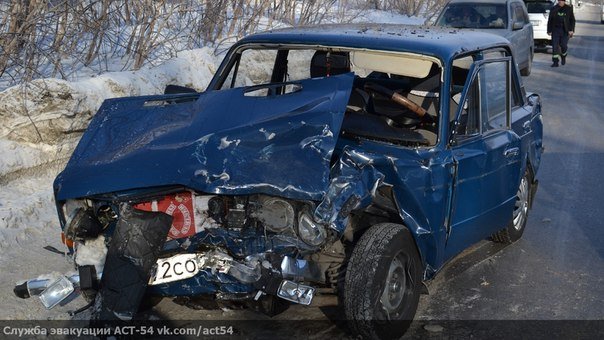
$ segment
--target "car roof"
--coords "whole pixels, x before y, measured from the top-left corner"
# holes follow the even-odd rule
[[[240,40],[233,48],[249,43],[262,44],[295,44],[358,48],[427,54],[447,62],[459,54],[471,51],[500,46],[509,46],[508,40],[497,35],[489,33],[456,29],[447,27],[421,26],[394,24],[336,24],[334,25],[321,25],[273,30],[251,35]]]

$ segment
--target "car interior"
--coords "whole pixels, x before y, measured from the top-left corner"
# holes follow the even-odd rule
[[[342,128],[342,134],[351,138],[361,138],[411,146],[427,146],[436,144],[442,69],[435,59],[417,55],[376,51],[335,49],[281,49],[271,51],[252,50],[251,56],[246,60],[245,55],[248,50],[244,50],[220,88],[250,87],[245,90],[246,95],[263,96],[287,94],[299,90],[295,82],[303,79],[328,77],[354,72],[354,82]],[[265,83],[277,85],[273,90]],[[272,66],[263,68],[262,64]]]

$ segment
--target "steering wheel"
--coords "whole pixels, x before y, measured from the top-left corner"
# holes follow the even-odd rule
[[[405,107],[415,113],[419,118],[423,120],[428,119],[432,119],[425,109],[413,102],[407,98],[396,92],[383,86],[373,83],[367,83],[364,87],[365,90],[371,93],[376,93],[386,97],[390,99],[394,102]]]

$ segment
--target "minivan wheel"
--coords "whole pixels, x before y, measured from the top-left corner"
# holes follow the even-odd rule
[[[406,331],[414,317],[419,299],[422,276],[422,266],[419,254],[411,234],[408,229],[399,224],[383,223],[372,227],[364,233],[354,248],[348,264],[345,280],[343,296],[345,313],[350,328],[353,333],[367,339],[388,339],[401,337]]]
[[[492,240],[496,242],[510,244],[520,239],[524,231],[528,217],[529,207],[530,209],[531,191],[531,177],[529,172],[527,169],[520,182],[516,197],[512,218],[507,227],[501,230],[492,236]]]

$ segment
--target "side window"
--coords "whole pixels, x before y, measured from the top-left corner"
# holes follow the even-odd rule
[[[286,81],[295,81],[310,78],[311,76],[310,70],[311,66],[310,64],[315,50],[290,50],[288,55],[287,70],[287,74]]]
[[[522,8],[523,15],[525,23],[529,23],[530,21],[527,10],[526,11],[526,6],[521,6],[523,5],[519,6]]]
[[[480,120],[480,76],[473,79],[462,107],[462,111],[456,129],[456,134],[460,136],[469,136],[477,134],[480,132],[479,126]]]
[[[500,129],[509,127],[508,117],[509,105],[509,63],[505,61],[500,61],[484,64],[479,71],[479,75],[483,90],[481,93],[481,105],[482,131],[485,132],[494,129]]]
[[[236,88],[240,87],[266,84],[270,83],[273,70],[274,61],[276,58],[277,50],[259,50],[249,49],[243,51],[238,64],[233,66],[230,71],[228,76],[220,89]]]
[[[317,51],[306,49],[279,50],[275,49],[248,49],[243,51],[239,59],[239,62],[232,66],[226,79],[220,89],[226,89],[269,84],[273,83],[297,81],[310,78],[312,77],[313,57]],[[346,64],[347,68],[343,68],[338,65],[330,65],[332,71],[336,74],[345,73],[350,71],[350,65]],[[348,63],[348,54],[339,53],[340,59],[345,59]],[[254,94],[255,95],[262,95],[262,93]]]
[[[524,11],[521,5],[517,3],[514,4],[512,4],[513,16],[513,20],[514,22],[519,21],[523,23],[524,24],[528,23],[524,14]]]
[[[509,127],[510,123],[509,95],[510,91],[509,86],[509,59],[484,63],[474,77],[471,82],[461,109],[460,116],[457,122],[455,132],[458,137],[462,138],[496,129],[504,129]]]
[[[513,81],[515,82],[510,81],[511,86],[512,86],[511,90],[512,98],[511,107],[518,107],[523,105],[523,101],[521,95],[522,91],[517,81]],[[511,54],[502,49],[496,49],[494,50],[488,50],[483,52],[483,59],[496,59],[508,56],[511,56]],[[512,70],[510,67],[510,73]],[[513,74],[512,72],[512,76],[516,76]]]

